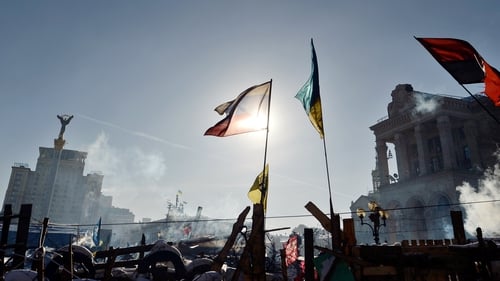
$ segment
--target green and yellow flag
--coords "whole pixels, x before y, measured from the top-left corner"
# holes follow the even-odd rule
[[[267,205],[268,183],[269,167],[268,163],[267,165],[266,163],[264,171],[259,174],[256,178],[248,193],[248,197],[253,204],[263,204],[263,209],[266,213]],[[264,193],[261,192],[264,191]]]
[[[316,54],[312,39],[311,38],[312,55],[311,74],[308,80],[298,92],[295,97],[302,102],[304,108],[311,122],[314,127],[319,133],[321,138],[325,137],[324,136],[324,131],[322,117],[322,112],[320,95],[318,66]]]

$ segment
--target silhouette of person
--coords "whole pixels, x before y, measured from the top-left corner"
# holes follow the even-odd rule
[[[57,115],[57,118],[60,120],[61,124],[61,128],[59,134],[59,138],[62,139],[63,135],[64,134],[66,125],[68,125],[71,120],[73,117],[73,115],[69,116],[70,115]]]

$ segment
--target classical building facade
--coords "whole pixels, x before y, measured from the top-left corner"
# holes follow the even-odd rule
[[[351,211],[355,214],[358,208],[367,209],[368,202],[375,201],[390,214],[385,227],[380,227],[380,241],[392,243],[404,240],[436,239],[453,238],[450,215],[450,210],[461,210],[458,193],[456,187],[466,182],[477,188],[478,180],[482,177],[484,170],[492,167],[497,161],[496,152],[500,143],[500,108],[495,108],[485,96],[479,95],[473,97],[461,98],[417,92],[408,84],[397,85],[391,94],[392,100],[388,105],[388,116],[369,128],[374,132],[376,144],[376,169],[372,172],[373,182],[373,191],[351,203]],[[370,243],[374,241],[372,230],[367,226],[359,226],[359,218],[354,215],[358,243]],[[397,173],[390,173],[388,158],[393,157],[389,154],[388,145],[394,146]]]

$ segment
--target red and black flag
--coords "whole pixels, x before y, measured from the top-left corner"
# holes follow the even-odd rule
[[[488,64],[474,48],[471,44],[463,40],[451,38],[419,38],[415,37],[430,53],[452,76],[460,84],[467,84],[480,83],[484,82],[485,86],[484,92],[495,106],[500,106],[500,72],[496,69]]]
[[[495,106],[500,106],[500,72],[495,68],[491,66],[485,61],[484,60],[485,72],[485,89],[484,91],[487,96],[492,100]]]
[[[415,37],[430,53],[455,79],[459,84],[465,84],[482,83],[484,80],[484,71],[482,65],[482,59],[478,52],[467,42],[463,40],[450,38],[419,38]]]

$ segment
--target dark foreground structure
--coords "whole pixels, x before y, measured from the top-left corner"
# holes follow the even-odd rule
[[[223,246],[217,243],[218,254],[214,256],[187,256],[178,249],[189,247],[185,240],[184,246],[160,240],[147,245],[144,235],[140,245],[126,248],[110,248],[92,253],[89,249],[76,245],[62,247],[51,253],[45,252],[44,244],[46,240],[48,219],[45,220],[40,235],[39,245],[29,257],[24,255],[27,249],[30,217],[30,205],[23,205],[19,214],[11,214],[9,205],[4,207],[2,238],[7,237],[11,220],[17,220],[16,241],[9,244],[2,240],[1,253],[13,252],[12,261],[0,263],[2,272],[1,279],[23,281],[14,275],[18,273],[24,276],[31,276],[29,280],[70,280],[81,278],[106,281],[127,280],[197,280],[202,277],[211,280],[257,280],[261,281],[294,280],[350,280],[354,281],[407,280],[455,281],[468,280],[500,280],[500,250],[496,240],[483,238],[481,228],[477,229],[476,237],[473,241],[466,239],[463,224],[462,213],[457,211],[450,212],[454,235],[452,239],[405,240],[393,245],[358,245],[356,241],[354,223],[353,219],[344,219],[342,230],[338,214],[331,219],[317,208],[313,203],[309,202],[306,207],[328,232],[332,233],[332,248],[316,246],[311,229],[306,228],[304,232],[305,255],[303,261],[303,272],[298,279],[292,279],[287,276],[287,267],[283,261],[281,270],[262,273],[259,266],[264,263],[261,255],[250,255],[245,258],[245,253],[251,253],[256,244],[249,242],[235,260],[231,255],[236,239],[245,227],[244,222],[250,206],[242,212],[233,226],[232,232]],[[208,239],[191,240],[193,248],[199,243],[213,242]],[[330,263],[317,264],[318,259],[325,257],[324,261],[330,259]],[[281,252],[281,260],[286,261],[286,253],[284,248]],[[27,259],[31,261],[31,270],[25,268]]]

